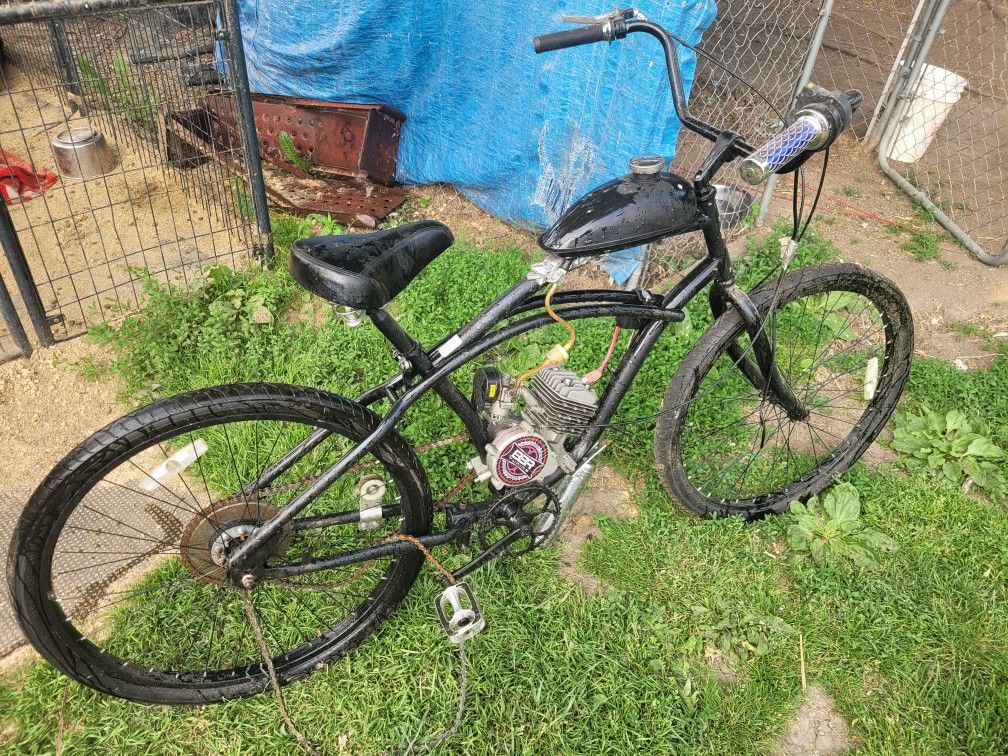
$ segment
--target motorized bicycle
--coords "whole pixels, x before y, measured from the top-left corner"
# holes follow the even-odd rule
[[[344,309],[349,321],[366,317],[394,349],[401,371],[352,400],[309,387],[269,384],[224,385],[166,398],[116,420],[71,451],[38,487],[18,522],[8,561],[8,579],[17,616],[31,644],[62,672],[100,691],[142,702],[200,704],[263,692],[271,676],[242,617],[245,598],[259,613],[278,681],[293,681],[361,644],[402,601],[433,551],[454,546],[469,549],[474,557],[449,574],[436,606],[449,637],[460,643],[485,625],[475,596],[461,579],[494,558],[513,557],[552,542],[584,487],[620,404],[654,345],[694,297],[707,297],[714,318],[669,382],[660,410],[629,422],[654,422],[657,468],[670,497],[698,515],[761,517],[823,490],[860,457],[887,422],[901,395],[913,347],[913,324],[905,298],[888,278],[853,264],[832,263],[789,270],[786,251],[778,273],[747,293],[738,285],[720,226],[713,177],[725,164],[740,158],[742,178],[756,184],[774,172],[793,171],[848,127],[859,93],[821,93],[790,116],[779,133],[760,147],[689,114],[673,36],[659,25],[622,10],[577,28],[535,38],[537,53],[646,34],[662,45],[675,110],[683,126],[713,143],[691,180],[669,172],[660,157],[635,158],[628,173],[598,187],[573,204],[539,240],[545,254],[522,279],[441,343],[424,346],[383,307],[454,241],[442,223],[424,221],[364,234],[307,238],[293,244],[289,270],[305,288]],[[591,289],[557,291],[557,284],[578,264],[602,254],[689,232],[702,232],[707,253],[670,291]],[[416,451],[396,429],[406,412],[432,391],[456,414],[474,451],[457,485],[433,495]],[[566,367],[580,320],[608,318],[631,335],[615,367],[599,369],[583,376]],[[484,360],[487,355],[513,338],[547,327],[561,327],[567,339],[515,376]],[[451,379],[460,368],[483,358],[468,396]]]

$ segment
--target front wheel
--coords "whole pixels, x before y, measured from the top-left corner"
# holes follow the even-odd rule
[[[226,554],[377,427],[378,416],[354,402],[317,390],[268,384],[243,384],[202,390],[156,402],[116,421],[73,450],[39,486],[18,522],[8,561],[8,581],[16,614],[30,643],[62,672],[102,692],[146,703],[201,704],[263,692],[271,682],[245,611],[245,601],[225,575]],[[411,552],[287,580],[262,583],[247,592],[282,684],[308,674],[320,664],[350,650],[368,637],[408,592],[423,562],[419,553]],[[283,529],[267,562],[295,563],[370,545],[396,533],[426,535],[431,527],[431,504],[426,478],[412,450],[400,436],[391,433]],[[362,531],[357,521],[363,486],[382,491],[383,518]],[[296,462],[266,487],[250,484],[296,446],[303,452]],[[323,513],[343,523],[318,528]]]
[[[742,317],[733,310],[719,317],[683,361],[668,388],[657,425],[655,451],[661,478],[668,493],[689,510],[702,516],[744,515],[751,518],[785,510],[791,500],[804,499],[823,490],[859,458],[879,434],[895,408],[907,378],[913,346],[913,325],[909,305],[894,283],[879,274],[853,264],[836,263],[799,269],[768,283],[749,295],[759,309],[781,376],[808,411],[808,417],[797,421],[773,401],[772,390],[746,378],[744,368],[757,362]]]

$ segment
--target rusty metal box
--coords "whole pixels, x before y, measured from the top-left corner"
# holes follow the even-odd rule
[[[289,134],[299,155],[308,159],[315,174],[364,178],[386,185],[394,184],[400,129],[405,118],[404,114],[389,105],[340,103],[274,95],[253,94],[253,113],[263,158],[297,175],[308,176],[289,161],[280,148],[278,137],[281,131]],[[211,108],[224,107],[224,102],[210,103]],[[232,106],[227,97],[226,106]]]

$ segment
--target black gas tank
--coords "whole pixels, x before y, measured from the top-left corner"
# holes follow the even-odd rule
[[[632,172],[593,189],[564,212],[554,225],[539,237],[539,244],[545,250],[563,257],[572,257],[599,254],[648,243],[667,236],[697,230],[702,227],[703,217],[698,211],[693,187],[681,176],[662,170],[663,160],[649,157],[631,160]],[[655,172],[636,172],[643,169]]]

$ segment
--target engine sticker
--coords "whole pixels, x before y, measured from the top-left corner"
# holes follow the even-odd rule
[[[548,460],[549,451],[545,440],[535,435],[526,435],[513,440],[502,450],[496,464],[496,476],[498,480],[506,485],[520,485],[533,481],[544,468]]]

